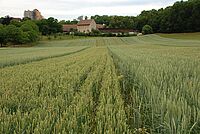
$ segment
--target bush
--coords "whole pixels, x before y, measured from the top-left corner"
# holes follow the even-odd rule
[[[116,34],[118,33],[110,33],[112,32],[108,33],[102,33],[98,30],[93,30],[91,31],[93,32],[89,33],[76,32],[72,35],[77,36],[83,36],[98,37],[124,37],[137,36],[137,34],[122,33]]]
[[[79,32],[75,32],[74,35],[77,36],[84,36],[86,34]]]
[[[25,33],[26,33],[27,36],[28,34],[28,39],[26,43],[30,42],[34,42],[38,40],[39,38],[39,30],[36,24],[32,23],[34,22],[26,21],[28,22],[24,22],[24,24],[19,28]]]
[[[153,34],[153,29],[150,25],[146,25],[142,28],[142,32],[144,35],[149,34]]]
[[[49,40],[51,40],[51,36],[49,34],[48,39]]]
[[[62,32],[62,25],[58,23],[58,20],[51,17],[47,19],[37,20],[36,23],[39,28],[39,30],[42,34],[43,35],[50,35],[55,34],[61,32]]]
[[[29,35],[28,33],[24,32],[23,32],[20,37],[18,42],[21,44],[25,44],[30,42]]]
[[[4,34],[8,35],[6,37],[6,41],[14,44],[21,44],[21,39],[23,35],[23,31],[19,28],[14,25],[9,25],[5,27],[5,31],[6,33]]]
[[[26,21],[28,22],[24,22],[20,23],[21,26],[19,27],[15,25],[12,24],[8,25],[0,25],[0,42],[1,46],[8,44],[6,43],[15,44],[22,44],[31,43],[36,41],[39,40],[39,30],[37,25],[31,21]]]
[[[90,36],[101,36],[103,34],[98,30],[92,29],[92,33],[91,31]]]
[[[117,37],[127,37],[136,36],[136,34],[123,33],[121,34],[117,34]]]
[[[28,34],[29,42],[35,42],[39,40],[39,33],[35,32],[37,31],[31,30],[25,33],[27,33]]]
[[[116,34],[110,33],[103,33],[102,36],[105,37],[116,37]]]

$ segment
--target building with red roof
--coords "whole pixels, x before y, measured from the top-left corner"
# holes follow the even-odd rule
[[[96,30],[97,29],[97,25],[94,19],[89,19],[91,20],[83,20],[79,21],[79,23],[77,25],[77,30],[80,32],[84,33],[88,33],[92,32],[92,29]]]

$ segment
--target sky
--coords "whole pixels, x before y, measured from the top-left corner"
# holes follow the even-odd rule
[[[0,0],[0,17],[3,17],[7,15],[14,17],[18,17],[22,18],[24,13],[24,10],[29,10],[38,9],[42,14],[45,18],[52,17],[56,18],[59,20],[71,20],[77,18],[77,17],[82,15],[86,16],[90,16],[98,14],[99,15],[119,15],[136,16],[142,12],[140,11],[155,9],[164,8],[171,5],[178,0]]]

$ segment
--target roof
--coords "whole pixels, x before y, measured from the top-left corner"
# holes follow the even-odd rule
[[[64,25],[63,26],[63,30],[64,32],[68,32],[72,29],[77,29],[77,25],[75,24],[66,24]]]
[[[12,20],[20,22],[22,19],[20,18],[13,18],[15,17],[11,18]]]
[[[97,24],[97,29],[100,29],[105,28],[105,25],[101,24]]]
[[[76,25],[81,26],[87,26],[91,24],[94,20],[95,19],[92,19],[88,20],[84,20],[78,21],[80,22]]]

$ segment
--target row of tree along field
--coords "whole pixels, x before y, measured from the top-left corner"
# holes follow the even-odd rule
[[[58,39],[60,40],[61,38],[68,39],[70,39],[65,37],[71,37],[69,36],[62,36],[65,34],[62,34],[62,24],[60,24],[58,20],[51,17],[47,19],[39,20],[35,21],[25,18],[21,21],[11,20],[13,19],[9,17],[5,17],[2,22],[4,23],[2,24],[0,24],[0,41],[1,47],[3,46],[21,44],[29,44],[37,41],[40,39],[44,40],[43,39],[45,38],[40,38],[41,36],[39,35],[45,35],[49,41],[53,37],[54,39]],[[90,33],[86,34],[75,31],[74,34],[76,36],[98,36],[113,37],[117,35],[115,34],[109,33],[105,34],[107,33],[104,34],[97,30],[94,30]],[[153,31],[150,26],[144,26],[143,32],[144,34],[148,34],[153,33]],[[119,37],[126,37],[130,35],[128,34],[121,34],[123,35],[119,35]]]
[[[50,18],[37,21],[27,20],[29,19],[23,19],[21,22],[14,20],[11,19],[13,18],[7,17],[3,19],[3,24],[0,24],[0,42],[1,46],[9,44],[25,44],[35,42],[39,40],[40,39],[40,35],[51,35],[62,32],[62,25],[58,23],[58,20],[51,17]]]
[[[4,45],[9,44],[7,43],[14,44],[22,44],[34,42],[38,40],[39,38],[39,30],[37,25],[31,21],[24,21],[26,22],[21,22],[19,26],[14,25],[12,24],[8,25],[4,25],[0,24],[0,40],[1,48]]]
[[[174,5],[166,8],[162,8],[158,10],[153,9],[149,11],[142,11],[141,14],[135,17],[133,16],[111,16],[105,15],[101,16],[97,15],[90,17],[93,19],[95,19],[96,23],[101,24],[105,24],[107,28],[125,28],[138,30],[141,32],[144,25],[150,25],[153,29],[154,32],[168,33],[189,32],[199,32],[200,30],[200,1],[198,0],[189,0],[187,1],[182,1],[174,3]],[[67,21],[63,20],[59,22],[62,24],[76,24],[79,22],[75,20],[71,21]]]
[[[170,6],[164,9],[162,8],[158,10],[153,9],[149,11],[142,11],[141,14],[135,17],[133,16],[110,16],[106,15],[100,16],[99,15],[91,16],[91,18],[95,20],[97,24],[105,24],[107,28],[125,28],[138,30],[141,32],[144,25],[149,25],[153,28],[154,32],[168,33],[187,32],[199,32],[200,30],[200,1],[198,0],[189,0],[187,1],[183,1],[177,2],[172,6]],[[39,21],[35,21],[39,28],[40,32],[44,35],[48,35],[54,33],[61,32],[62,30],[62,25],[65,24],[77,24],[78,20],[69,21],[61,20],[59,23],[58,20],[53,18],[48,18],[50,19],[46,19]],[[8,25],[11,22],[12,18],[7,17],[9,18],[0,18],[0,23]]]
[[[153,10],[148,11],[144,11],[139,15],[137,17],[125,16],[108,16],[106,15],[102,16],[96,15],[91,17],[96,20],[96,22],[101,24],[105,24],[110,28],[133,28],[137,30],[141,31],[144,25],[148,24],[149,25],[153,28],[154,32],[170,33],[185,32],[195,32],[200,31],[200,1],[198,0],[189,0],[187,1],[183,1],[177,2],[172,6],[168,7],[164,9],[162,8],[158,10],[153,9]]]

